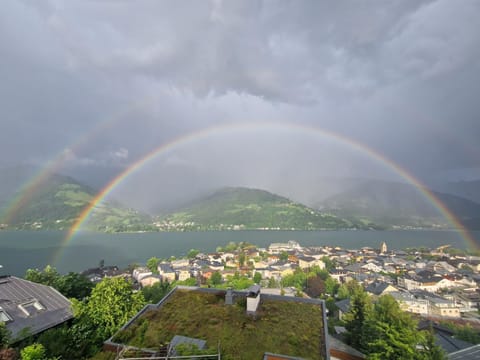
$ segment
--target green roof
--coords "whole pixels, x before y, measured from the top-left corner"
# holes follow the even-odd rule
[[[177,288],[165,299],[156,306],[146,307],[142,313],[124,327],[112,338],[112,342],[141,348],[158,349],[169,342],[177,335],[207,340],[207,347],[215,351],[220,347],[222,359],[244,359],[249,360],[262,359],[265,352],[275,353],[311,359],[324,359],[326,354],[324,319],[324,302],[320,300],[305,299],[281,296],[261,295],[261,301],[255,316],[247,315],[245,307],[246,292],[235,292],[235,305],[224,305],[225,290],[190,288]]]

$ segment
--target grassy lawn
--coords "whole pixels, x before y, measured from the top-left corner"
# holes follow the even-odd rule
[[[143,348],[157,349],[163,344],[167,344],[175,334],[207,340],[207,346],[216,349],[219,343],[223,359],[243,359],[248,360],[261,359],[265,351],[301,357],[309,359],[322,359],[319,350],[322,344],[323,323],[322,310],[320,305],[263,299],[255,318],[245,315],[245,301],[240,300],[234,306],[225,306],[223,293],[215,294],[192,291],[177,290],[172,296],[160,309],[147,312],[128,328],[117,335],[113,341]]]

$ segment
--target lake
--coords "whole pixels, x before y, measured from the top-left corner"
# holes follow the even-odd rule
[[[405,230],[403,231],[228,231],[206,232],[174,232],[110,234],[98,233],[80,233],[66,246],[62,246],[66,234],[58,231],[0,231],[0,266],[0,274],[23,276],[27,268],[37,268],[42,269],[48,264],[54,265],[62,274],[71,271],[80,271],[97,266],[102,258],[106,265],[116,265],[124,267],[131,263],[143,263],[152,256],[163,258],[171,256],[184,256],[192,247],[203,252],[213,252],[219,246],[223,246],[232,241],[236,242],[245,241],[264,247],[274,242],[285,242],[289,240],[297,240],[302,246],[329,245],[350,248],[360,248],[366,246],[378,248],[384,240],[390,250],[424,246],[434,248],[445,244],[464,249],[470,247],[455,231]],[[480,243],[480,231],[472,232],[473,237]]]

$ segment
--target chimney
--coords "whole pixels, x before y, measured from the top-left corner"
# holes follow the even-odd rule
[[[233,292],[231,288],[228,288],[226,292],[225,299],[225,305],[233,305]]]
[[[260,301],[260,289],[261,289],[259,285],[253,285],[248,289],[247,300],[247,314],[255,315]]]

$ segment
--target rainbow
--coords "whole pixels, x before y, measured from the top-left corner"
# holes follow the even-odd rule
[[[44,165],[40,171],[19,187],[17,194],[13,197],[0,215],[0,223],[9,224],[21,208],[27,204],[33,197],[40,187],[48,180],[50,176],[58,172],[69,159],[72,152],[74,153],[88,144],[93,139],[115,125],[119,121],[124,118],[133,111],[137,109],[142,109],[148,104],[156,99],[149,99],[138,101],[116,112],[97,124],[88,132],[82,136],[78,137],[74,142],[57,154],[54,158]]]
[[[217,135],[224,135],[245,130],[278,130],[297,131],[322,136],[359,151],[388,168],[416,188],[432,205],[436,207],[443,216],[457,229],[464,240],[470,246],[477,249],[477,244],[473,238],[456,217],[440,200],[417,179],[411,174],[394,162],[366,145],[336,133],[322,129],[297,124],[287,123],[281,123],[264,122],[260,123],[245,123],[241,124],[217,126],[208,128],[182,136],[176,138],[169,142],[165,143],[154,149],[139,159],[115,178],[96,195],[82,212],[70,229],[62,244],[61,248],[65,248],[80,230],[82,225],[88,218],[94,209],[98,205],[121,183],[128,177],[140,169],[150,161],[162,155],[165,155],[181,146],[184,146],[192,142],[204,139]]]

